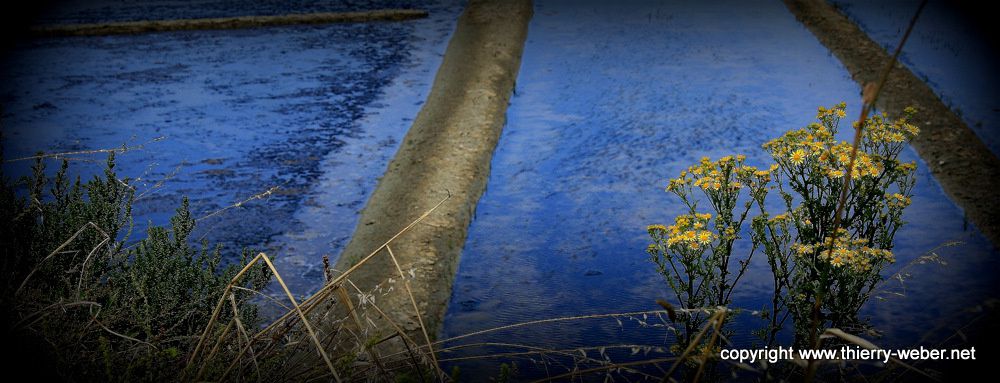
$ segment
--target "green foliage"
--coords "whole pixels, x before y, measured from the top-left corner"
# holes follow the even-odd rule
[[[0,264],[3,322],[8,334],[24,337],[43,347],[60,375],[72,379],[114,381],[177,379],[192,348],[203,331],[224,288],[252,255],[244,250],[241,262],[223,267],[221,249],[204,243],[194,246],[190,236],[196,225],[185,200],[171,220],[170,228],[150,227],[144,239],[129,244],[133,225],[131,213],[136,192],[127,179],[117,179],[113,152],[102,175],[84,183],[79,178],[69,181],[67,160],[52,178],[46,177],[43,159],[35,161],[32,176],[13,182],[0,173],[0,207],[8,224],[0,226],[3,255]],[[249,301],[252,293],[240,290],[233,293],[242,322],[249,327],[259,324],[256,306]],[[271,277],[263,265],[253,267],[238,285],[251,290],[261,290]],[[233,313],[223,311],[220,322],[226,323]]]
[[[512,378],[516,375],[516,365],[513,367],[505,362],[500,365],[500,370],[498,378],[495,380],[499,383],[506,383],[510,382]]]

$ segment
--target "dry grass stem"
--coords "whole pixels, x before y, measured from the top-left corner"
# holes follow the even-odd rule
[[[15,158],[3,161],[4,163],[40,159],[70,159],[69,157],[82,155],[99,154],[112,153],[119,154],[134,150],[138,150],[143,148],[148,144],[160,141],[166,138],[166,136],[160,136],[141,144],[130,147],[124,145],[120,148],[87,150],[79,151],[72,151],[56,153],[44,154]]]
[[[388,244],[384,247],[390,256],[397,271],[404,285],[405,290],[408,296],[415,314],[422,333],[425,339],[429,354],[439,376],[439,380],[444,381],[444,372],[440,370],[439,364],[433,348],[433,345],[425,326],[418,306],[410,288],[409,282],[406,278],[405,274],[399,264],[397,259]]]
[[[105,237],[105,241],[100,244],[106,243],[106,242],[110,237],[93,222],[87,222],[70,237],[48,255],[36,264],[36,265],[22,281],[20,285],[13,295],[16,296],[21,292],[30,279],[39,269],[44,263],[56,255],[61,253],[63,249],[71,243],[89,227],[96,231]],[[101,245],[96,246],[100,247]]]

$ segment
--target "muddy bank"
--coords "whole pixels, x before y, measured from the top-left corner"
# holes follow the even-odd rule
[[[467,230],[489,175],[492,155],[506,120],[505,114],[518,72],[528,24],[533,12],[530,0],[507,1],[484,0],[470,2],[459,19],[428,98],[361,214],[354,236],[337,261],[336,270],[346,270],[422,214],[450,194],[451,198],[429,217],[390,245],[404,270],[413,270],[412,290],[429,333],[436,334],[448,302],[458,259],[466,239]],[[400,287],[377,299],[378,304],[415,339],[423,339],[409,300]],[[379,254],[348,277],[355,285],[366,291],[396,275],[396,269],[387,254]]]
[[[931,89],[902,65],[897,63],[878,101],[878,108],[892,115],[897,115],[907,106],[916,106],[919,111],[918,120],[922,132],[912,143],[950,198],[963,209],[966,215],[996,246],[1000,241],[1000,200],[993,195],[1000,187],[1000,162],[969,127],[935,95]],[[823,0],[785,0],[786,6],[845,66],[859,85],[874,81],[891,56],[841,13]]]
[[[370,11],[279,15],[271,16],[249,16],[214,18],[168,20],[155,20],[86,24],[52,25],[35,27],[30,29],[31,34],[38,36],[86,36],[132,34],[170,31],[253,28],[271,26],[309,24],[385,21],[400,21],[428,17],[427,10],[403,9],[371,10]]]

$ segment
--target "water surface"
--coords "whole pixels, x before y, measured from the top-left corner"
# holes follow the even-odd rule
[[[645,253],[647,224],[668,223],[685,210],[679,201],[663,191],[666,181],[702,157],[744,153],[752,165],[771,164],[759,145],[785,131],[812,123],[817,106],[846,101],[851,115],[858,112],[859,89],[843,66],[778,2],[632,2],[624,3],[537,1],[515,94],[508,112],[508,122],[495,153],[488,189],[480,201],[462,256],[440,339],[513,323],[557,317],[658,309],[653,300],[674,296]],[[989,243],[973,229],[964,227],[961,211],[945,197],[923,163],[919,164],[919,185],[905,218],[911,222],[897,235],[898,264],[885,271],[888,275],[935,246],[957,239],[966,243],[940,252],[950,263],[908,283],[907,297],[868,306],[864,312],[886,336],[875,341],[886,346],[909,344],[944,312],[961,308],[980,298],[974,292],[990,291],[991,276],[981,270],[997,270]],[[605,345],[636,344],[667,347],[672,344],[662,328],[642,328],[637,317],[632,320],[601,319],[524,327],[463,339],[458,344],[482,342],[511,343],[558,349]],[[763,308],[771,293],[770,272],[764,258],[757,257],[737,290],[733,306],[751,310]],[[749,333],[761,323],[744,314],[736,320],[735,346],[748,347],[755,341]],[[443,354],[444,358],[499,352],[524,351],[518,347],[484,347]],[[456,363],[471,374],[496,375],[495,365],[467,361]],[[543,365],[515,358],[525,378],[545,375]],[[913,313],[913,307],[939,301],[934,308]],[[618,360],[627,360],[628,349],[611,355]],[[955,291],[968,292],[968,299],[952,297]],[[905,160],[918,159],[912,150],[905,151]]]

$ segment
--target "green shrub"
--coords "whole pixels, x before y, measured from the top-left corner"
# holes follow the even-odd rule
[[[195,226],[186,198],[167,227],[150,227],[143,239],[130,244],[135,191],[129,180],[117,178],[113,152],[108,158],[104,174],[85,183],[78,177],[71,183],[66,160],[53,178],[46,177],[43,158],[35,162],[32,175],[14,182],[0,172],[0,204],[6,224],[0,228],[3,253],[0,268],[3,324],[9,335],[33,343],[59,375],[67,379],[114,381],[178,379],[189,353],[203,331],[224,288],[250,258],[250,251],[244,250],[241,261],[223,267],[221,248],[192,243],[190,236]],[[253,293],[238,289],[234,294],[243,324],[252,328],[259,322],[256,306],[249,300]],[[258,291],[271,279],[266,267],[259,265],[240,281],[240,287]],[[222,313],[223,323],[233,316],[230,311]]]

